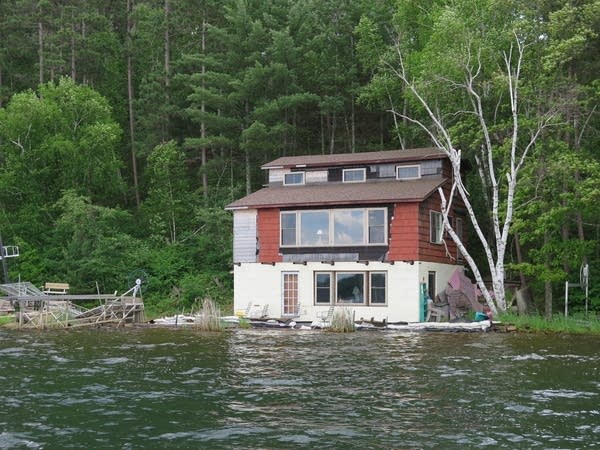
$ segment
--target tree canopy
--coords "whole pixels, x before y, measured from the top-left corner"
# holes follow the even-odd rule
[[[231,219],[222,206],[265,182],[259,166],[279,156],[395,149],[431,145],[432,137],[417,122],[429,127],[436,116],[467,165],[493,164],[495,171],[482,176],[476,169],[467,175],[464,186],[487,241],[497,233],[494,223],[510,222],[503,258],[509,279],[519,279],[533,290],[537,305],[550,312],[565,280],[576,281],[581,262],[590,263],[592,278],[600,263],[598,207],[600,203],[599,100],[600,4],[599,0],[522,2],[515,0],[344,1],[238,0],[148,0],[68,2],[9,0],[0,3],[0,229],[4,241],[22,246],[21,257],[10,262],[10,275],[39,282],[60,277],[80,290],[95,291],[97,282],[109,290],[123,288],[132,273],[147,273],[147,293],[157,309],[191,305],[195,299],[208,294],[224,302],[231,298]],[[506,214],[511,145],[521,152],[537,129],[539,133],[518,173],[512,216]],[[519,72],[519,105],[515,120],[507,90],[507,59],[512,47],[524,50]],[[464,90],[470,69],[473,92],[481,98],[480,113],[486,120],[488,134],[482,133],[474,97]],[[593,308],[600,308],[600,285],[592,286]],[[474,251],[472,257],[479,267],[485,267],[486,253]],[[433,117],[410,89],[410,84],[426,99]],[[551,112],[552,117],[540,131],[537,126],[542,115]],[[493,151],[487,162],[481,158],[486,142]],[[402,55],[404,81],[398,77],[398,55]],[[478,239],[473,228],[470,243]],[[489,267],[480,276],[491,276]]]

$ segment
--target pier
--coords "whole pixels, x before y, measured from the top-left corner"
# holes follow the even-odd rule
[[[12,310],[15,316],[15,321],[19,328],[32,328],[36,329],[78,327],[108,325],[123,326],[128,323],[141,323],[144,319],[144,306],[143,299],[139,295],[140,283],[136,282],[135,286],[123,294],[86,294],[82,295],[64,294],[49,294],[44,292],[28,282],[5,284],[0,285],[0,292],[6,295],[0,297],[5,311]],[[97,306],[87,308],[80,304],[94,301],[99,302]]]

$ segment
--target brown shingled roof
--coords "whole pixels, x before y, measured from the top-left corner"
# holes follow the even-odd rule
[[[392,180],[386,181],[359,183],[329,183],[292,186],[266,187],[226,206],[228,210],[247,208],[265,208],[270,207],[338,205],[365,204],[369,203],[376,204],[398,202],[420,201],[426,198],[447,180],[435,177],[404,181]]]
[[[438,148],[430,147],[428,148],[420,148],[400,150],[395,150],[371,152],[351,153],[319,155],[306,155],[300,156],[282,157],[263,165],[261,169],[299,167],[311,167],[332,166],[352,164],[371,164],[417,160],[446,158],[446,154]]]

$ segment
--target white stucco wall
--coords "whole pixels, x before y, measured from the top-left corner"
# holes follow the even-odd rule
[[[387,304],[383,306],[356,306],[352,304],[341,304],[354,311],[355,318],[373,319],[379,321],[384,319],[390,322],[415,322],[419,320],[419,293],[420,267],[417,263],[413,264],[398,262],[394,264],[378,262],[371,262],[367,265],[355,262],[337,262],[333,265],[317,262],[313,262],[306,265],[289,263],[264,264],[256,263],[244,263],[234,266],[234,309],[236,313],[245,311],[251,304],[251,314],[258,315],[268,304],[268,316],[277,318],[282,317],[282,272],[298,272],[300,315],[296,320],[311,322],[329,309],[328,305],[314,305],[314,271],[358,271],[362,272],[379,271],[387,272]]]
[[[419,274],[419,279],[427,283],[428,281],[428,273],[432,271],[436,272],[436,295],[445,290],[448,281],[454,272],[458,267],[462,268],[462,266],[427,262],[418,262]]]

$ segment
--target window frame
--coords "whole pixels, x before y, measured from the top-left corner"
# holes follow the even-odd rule
[[[294,210],[280,211],[279,238],[280,247],[285,248],[338,247],[384,246],[389,244],[388,233],[388,207],[378,207],[376,208],[346,208],[324,209]],[[335,212],[351,212],[353,211],[361,211],[363,216],[362,219],[362,241],[351,243],[335,243]],[[322,244],[302,244],[302,215],[312,213],[322,213],[324,212],[328,213],[328,220],[327,229],[323,230],[327,237],[327,241]],[[284,244],[283,240],[283,231],[291,228],[283,228],[283,216],[287,214],[291,215],[295,214],[295,242],[292,244]],[[383,225],[371,225],[369,216],[372,211],[383,211]],[[383,242],[370,242],[371,232],[376,227],[383,227]]]
[[[361,183],[366,181],[366,168],[353,168],[349,169],[343,169],[342,172],[342,182],[345,183]],[[346,174],[349,173],[355,173],[357,172],[361,172],[362,174],[362,179],[358,180],[346,180]]]
[[[369,306],[387,306],[388,281],[387,271],[368,271],[369,289]],[[372,279],[373,275],[383,275],[384,277],[383,295],[384,299],[383,303],[379,302],[373,302],[373,283]],[[378,287],[377,289],[382,289]]]
[[[437,272],[435,271],[430,271],[432,270],[428,271],[427,286],[427,293],[429,297],[430,298],[435,301],[435,299],[437,291]]]
[[[303,171],[296,171],[292,172],[287,172],[283,174],[283,185],[286,186],[293,186],[304,185],[305,183],[305,172]],[[296,175],[294,176],[300,175],[301,177],[301,182],[287,182],[286,180],[288,175]]]
[[[295,211],[280,211],[280,221],[279,225],[280,245],[282,247],[298,247],[298,217]],[[283,228],[283,215],[287,215],[294,216],[294,244],[284,244],[284,236],[283,234],[284,230],[292,230],[292,228]]]
[[[430,233],[430,243],[434,244],[439,245],[443,243],[443,232],[444,230],[442,212],[430,210],[430,225],[429,229]],[[435,223],[434,220],[434,216],[439,218],[439,231],[436,235],[437,239],[434,241],[434,227]]]
[[[389,279],[387,271],[383,270],[366,271],[362,270],[342,270],[338,271],[313,271],[313,306],[329,306],[333,305],[346,306],[381,307],[388,307],[388,294],[389,288],[388,281]],[[362,302],[338,301],[338,276],[345,274],[358,274],[362,276]],[[317,302],[317,295],[318,291],[317,278],[320,275],[327,275],[329,278],[329,302]],[[372,275],[384,275],[384,287],[376,289],[383,289],[384,293],[384,302],[373,302]]]
[[[420,179],[421,177],[421,165],[419,164],[413,164],[409,165],[397,165],[396,168],[396,179],[399,180],[411,180]],[[417,176],[411,177],[401,177],[399,172],[401,171],[399,170],[404,168],[417,168]]]
[[[313,273],[314,287],[314,306],[331,305],[332,303],[333,293],[332,272],[328,271],[316,271]],[[329,280],[328,293],[328,298],[329,297],[327,302],[318,302],[318,295],[319,289],[325,289],[323,288],[319,288],[317,281],[317,277],[320,275],[324,275],[328,276]]]

